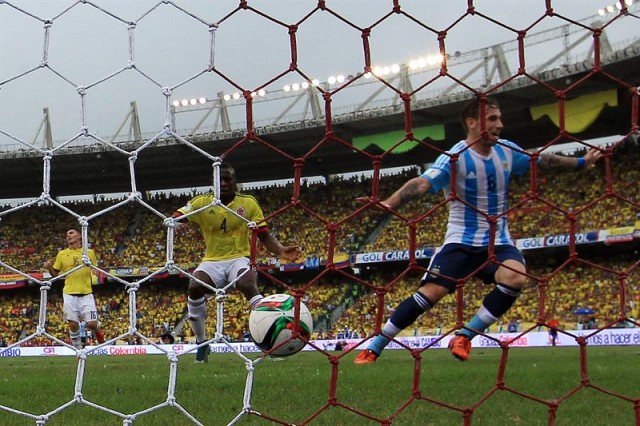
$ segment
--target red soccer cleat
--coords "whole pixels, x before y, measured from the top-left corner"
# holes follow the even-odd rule
[[[379,356],[374,352],[368,349],[366,349],[359,353],[357,357],[355,358],[354,363],[357,364],[365,364],[374,363],[377,359]]]
[[[469,357],[471,350],[471,342],[469,338],[463,335],[456,335],[450,340],[449,344],[449,348],[453,356],[462,361],[466,361]]]

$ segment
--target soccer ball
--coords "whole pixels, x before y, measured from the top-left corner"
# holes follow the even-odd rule
[[[278,347],[269,355],[280,357],[292,355],[302,350],[307,343],[299,338],[291,339],[294,327],[294,312],[295,298],[286,294],[275,294],[263,298],[252,310],[249,317],[249,331],[253,341],[262,351],[266,352],[273,348]],[[301,301],[300,306],[300,316],[299,326],[300,334],[308,340],[313,329],[313,323],[311,314],[308,308]],[[280,346],[283,342],[287,343]]]

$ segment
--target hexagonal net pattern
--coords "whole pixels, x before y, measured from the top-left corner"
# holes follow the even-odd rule
[[[194,10],[171,1],[161,1],[140,12],[136,20],[99,2],[79,1],[45,18],[11,1],[0,1],[0,15],[39,25],[45,40],[36,64],[0,78],[0,95],[18,86],[33,87],[34,75],[51,77],[75,98],[79,113],[76,134],[53,146],[28,142],[12,124],[0,121],[0,135],[41,163],[42,194],[0,211],[6,225],[37,212],[59,226],[78,227],[82,238],[80,263],[58,276],[30,273],[33,266],[2,255],[0,268],[39,286],[39,301],[35,328],[0,350],[0,356],[41,341],[73,350],[78,360],[71,399],[50,411],[33,413],[0,402],[0,410],[43,425],[76,405],[132,424],[166,407],[177,411],[184,422],[207,424],[188,408],[188,396],[180,396],[178,367],[202,347],[216,343],[234,356],[246,375],[226,424],[254,420],[283,424],[323,424],[336,409],[349,423],[412,424],[435,409],[451,422],[487,422],[485,407],[507,394],[507,404],[534,405],[550,425],[561,419],[560,412],[577,393],[594,392],[620,402],[640,426],[640,396],[592,381],[590,348],[621,324],[637,326],[634,299],[638,297],[638,257],[623,253],[612,259],[582,248],[583,242],[629,242],[638,236],[634,214],[640,210],[637,186],[639,87],[618,63],[639,43],[616,50],[607,37],[609,29],[639,18],[627,1],[597,23],[585,25],[552,0],[538,2],[538,12],[521,27],[472,0],[447,3],[447,21],[424,13],[424,4],[399,0],[380,2],[379,14],[346,11],[336,2],[306,1],[299,16],[289,20],[260,2],[242,0],[227,8]],[[241,275],[219,289],[200,280],[193,272],[194,250],[203,250],[203,242],[190,233],[187,241],[176,233],[175,205],[162,203],[139,188],[152,172],[141,164],[165,149],[166,188],[187,171],[184,163],[205,164],[212,202],[181,217],[186,219],[214,207],[223,208],[250,227],[250,260],[267,292],[289,293],[300,301],[314,307],[327,305],[313,298],[340,291],[339,309],[327,308],[321,323],[348,330],[345,350],[337,355],[319,339],[308,340],[308,347],[329,367],[328,388],[317,408],[284,414],[253,406],[259,371],[270,352],[251,357],[232,342],[228,330],[247,319],[242,310],[235,320],[229,318],[237,294],[227,297]],[[167,399],[136,412],[100,404],[85,396],[86,358],[121,340],[136,340],[167,356]],[[53,328],[51,288],[85,267],[120,288],[128,311],[116,333],[100,345],[77,349]],[[209,290],[215,302],[213,338],[194,346],[163,346],[138,326],[148,312],[139,309],[141,293],[172,274],[195,281]],[[288,178],[289,184],[251,192],[261,203],[271,231],[281,241],[304,247],[306,264],[271,258],[259,241],[257,224],[221,202],[220,166],[227,161],[258,169],[280,168],[266,178]],[[506,374],[519,357],[511,350],[542,330],[576,347],[577,379],[547,399]],[[107,21],[118,29],[124,62],[89,81],[56,58],[53,35],[68,20]],[[158,120],[152,136],[124,141],[99,135],[89,110],[105,107],[92,100],[131,76],[155,93]],[[438,376],[426,360],[460,333],[471,335],[474,349],[467,367],[476,357],[489,366],[479,346],[496,347],[495,375],[468,399],[440,393],[422,378]],[[201,31],[200,68],[181,75],[177,82],[135,56],[155,48],[135,38],[143,30],[157,25],[164,13]],[[129,181],[117,182],[124,196],[120,201],[96,203],[90,208],[60,201],[55,195],[65,185],[63,160],[74,153],[90,153],[98,158],[101,169],[80,178],[91,180],[114,179],[109,170],[124,170]],[[364,398],[346,396],[356,375],[369,375],[369,366],[352,366],[355,353],[370,347],[379,353],[388,343],[390,348],[373,368],[385,368],[389,351],[411,372],[397,373],[399,396],[372,406]],[[196,81],[207,78],[236,92],[216,99],[221,128],[205,133],[198,122],[192,131],[180,131],[175,124],[176,112],[194,109],[200,101],[174,101]],[[123,222],[135,230],[118,244],[122,251],[160,247],[162,252],[138,266],[150,273],[132,278],[116,267],[91,260],[93,242]],[[530,65],[530,58],[551,23],[560,23],[565,35],[576,33],[590,47],[587,59],[557,63],[560,53],[540,66]],[[345,58],[339,47],[317,54],[324,40],[310,40],[307,28],[344,30],[342,43],[356,46],[358,72],[318,82],[312,60],[337,65]],[[266,72],[232,69],[233,58],[254,65],[234,43],[241,37],[225,28],[248,29],[263,24],[277,37],[251,40],[249,44],[269,47],[288,64],[265,64]],[[396,46],[423,38],[430,40],[436,54],[401,66],[378,66],[373,59],[380,54],[380,39],[398,31]],[[556,319],[574,314],[565,285],[576,280],[597,282],[595,291],[586,283],[575,290],[581,306],[602,313],[602,322],[588,331],[563,328]],[[616,107],[619,138],[604,146],[581,137],[603,110]],[[446,264],[427,264],[444,240],[471,246],[481,254],[460,262],[448,276]],[[371,172],[365,177],[338,177],[315,187],[309,177],[339,172],[329,162],[348,157]],[[511,44],[467,53],[462,51],[470,35],[500,32]],[[526,149],[501,137],[503,117],[529,121],[516,131],[537,147]],[[356,261],[362,252],[372,255],[395,254],[404,262],[389,269]],[[276,120],[264,119],[269,107],[292,92],[305,90]],[[475,115],[464,116],[469,136],[467,140],[452,120],[470,100],[479,100]],[[439,330],[431,340],[406,340],[409,327]],[[387,167],[430,163],[420,178],[414,169],[389,177]],[[504,319],[529,319],[525,326],[508,333],[494,332]],[[375,104],[372,94],[356,95],[368,83],[392,100]],[[515,249],[505,256],[503,248],[512,243],[506,222],[527,258],[527,268]],[[425,275],[439,283],[419,295],[415,290]],[[476,284],[476,276],[498,286],[488,292]],[[312,272],[301,278],[280,271],[305,268]],[[232,125],[227,107],[233,104],[241,109]],[[462,229],[470,225],[480,231],[471,241]],[[557,147],[572,143],[573,154],[558,154]],[[300,80],[277,91],[272,88],[292,78]],[[357,106],[343,104],[348,97],[362,96]],[[320,269],[309,268],[310,259],[319,260]],[[485,75],[480,83],[475,73],[484,66]],[[542,246],[549,249],[541,256],[532,249]],[[440,301],[447,287],[454,297]],[[261,100],[271,92],[278,92],[270,102]],[[304,338],[295,326],[292,338]],[[307,105],[294,114],[299,100]],[[178,67],[166,57],[165,67]],[[299,138],[311,143],[286,143]],[[77,16],[89,10],[92,18]],[[458,33],[466,40],[457,45]]]

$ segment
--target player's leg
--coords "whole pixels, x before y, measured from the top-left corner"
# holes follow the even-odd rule
[[[93,294],[89,294],[81,298],[80,305],[81,303],[81,317],[85,322],[86,328],[92,330],[93,334],[95,338],[99,344],[104,343],[105,339],[98,320],[98,312]]]
[[[458,257],[464,257],[465,253],[459,250],[459,245],[449,244],[437,252],[430,263],[429,270],[434,272],[427,272],[422,279],[420,287],[417,292],[400,303],[390,318],[383,327],[381,333],[372,339],[366,350],[360,353],[354,363],[363,364],[375,361],[393,338],[416,321],[418,317],[431,309],[445,296],[455,290],[455,280],[472,272],[474,269],[465,269],[458,266],[467,264],[462,261],[458,261]]]
[[[67,321],[69,328],[69,335],[72,345],[77,349],[82,349],[82,343],[80,335],[80,312],[78,304],[78,297],[65,294],[63,294],[63,311],[66,322]]]
[[[82,349],[82,340],[80,334],[80,325],[78,321],[68,320],[69,332],[71,343],[76,349]]]
[[[248,301],[252,309],[264,298],[257,285],[257,272],[250,268],[250,263],[248,258],[244,257],[242,258],[234,259],[229,266],[229,272],[228,274],[230,278],[237,278],[235,285],[238,290],[243,294]]]
[[[509,310],[521,293],[522,289],[527,281],[525,264],[521,254],[513,246],[496,246],[495,253],[497,259],[502,265],[488,265],[478,276],[486,282],[496,282],[495,288],[484,297],[482,304],[472,319],[466,324],[464,329],[460,330],[450,342],[450,348],[454,356],[463,361],[468,358],[471,347],[470,341],[478,334],[494,323]]]
[[[207,301],[205,295],[207,289],[201,285],[198,281],[192,279],[189,283],[187,305],[188,303],[188,319],[192,330],[196,338],[196,344],[200,344],[206,341],[206,333]],[[215,262],[205,262],[197,268],[193,275],[199,280],[213,287],[215,286],[214,282],[211,276],[216,274],[216,269]],[[208,355],[210,348],[208,344],[199,347],[196,354],[196,363],[208,362]]]
[[[387,321],[383,327],[381,333],[373,338],[366,350],[361,352],[355,359],[355,364],[364,364],[374,362],[393,338],[416,321],[420,316],[433,308],[435,304],[450,292],[448,288],[436,283],[423,281],[423,283],[416,293],[402,301],[397,307],[392,315]]]

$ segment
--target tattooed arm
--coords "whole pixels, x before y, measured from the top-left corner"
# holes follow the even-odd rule
[[[541,154],[538,164],[541,169],[550,170],[558,169],[571,170],[577,170],[587,168],[591,166],[602,157],[602,152],[594,148],[591,148],[584,157],[580,157],[578,158],[546,153]]]
[[[396,191],[389,197],[385,200],[381,202],[381,204],[390,208],[396,209],[407,202],[422,196],[427,193],[431,186],[430,181],[422,177],[415,177],[406,182],[403,186]]]

